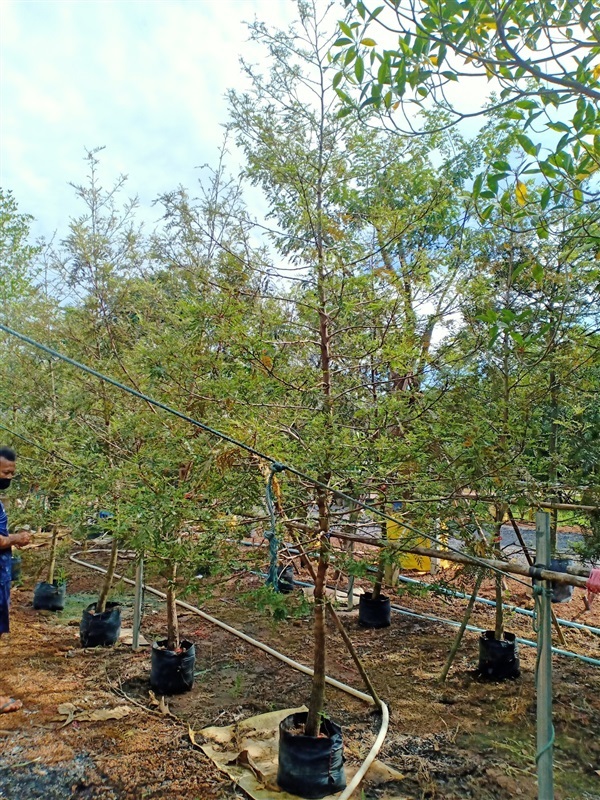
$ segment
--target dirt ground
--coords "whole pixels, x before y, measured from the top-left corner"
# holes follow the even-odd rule
[[[108,649],[81,649],[77,633],[82,609],[94,600],[101,576],[67,561],[69,598],[63,613],[39,612],[32,609],[32,591],[40,570],[41,552],[25,552],[22,585],[13,592],[12,633],[0,640],[0,693],[23,699],[23,711],[0,715],[0,799],[5,800],[57,800],[95,798],[109,800],[241,798],[245,795],[194,746],[188,733],[210,725],[225,725],[258,713],[302,705],[309,697],[309,678],[192,613],[181,612],[181,633],[196,644],[196,681],[192,692],[168,699],[168,715],[161,712],[149,690],[149,646],[135,652],[125,643]],[[373,631],[359,627],[356,611],[340,614],[380,696],[390,705],[390,729],[379,758],[405,775],[403,780],[384,786],[364,785],[363,800],[484,800],[535,799],[535,648],[520,646],[521,678],[503,683],[487,683],[476,679],[477,633],[467,633],[446,684],[437,681],[456,631],[455,627],[394,613],[391,627]],[[600,669],[572,658],[553,657],[556,800],[600,800]],[[262,578],[246,573],[220,585],[213,599],[201,603],[207,612],[303,663],[311,663],[311,607],[300,591],[271,605],[261,590]],[[327,696],[327,714],[343,726],[346,761],[358,764],[366,757],[380,726],[368,706],[331,687]],[[415,612],[460,620],[467,601],[405,592],[391,596],[394,602]],[[334,626],[329,627],[328,674],[362,690],[361,679]],[[148,641],[165,636],[165,615],[162,601],[146,594],[142,630]],[[572,602],[555,606],[557,615],[600,627],[600,599],[590,612],[584,612],[583,593],[577,589]],[[600,659],[600,636],[565,628],[566,649]],[[132,589],[118,581],[112,595],[122,603],[123,627],[132,627]],[[131,710],[123,719],[79,720],[80,712],[125,706]],[[535,639],[530,618],[508,614],[507,628],[521,637]],[[494,609],[478,605],[470,623],[485,629],[494,628]],[[530,593],[516,584],[510,586],[509,601],[532,609]],[[58,713],[66,702],[74,705],[72,717]],[[105,556],[95,553],[87,558],[101,565]],[[124,560],[121,569],[131,575],[133,564]],[[491,585],[481,591],[491,597]]]

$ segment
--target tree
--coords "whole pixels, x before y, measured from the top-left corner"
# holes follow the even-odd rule
[[[507,117],[523,125],[517,137],[520,153],[511,166],[488,164],[490,174],[535,174],[549,187],[549,200],[559,207],[567,194],[580,204],[598,197],[596,174],[600,166],[600,40],[599,35],[600,11],[591,0],[528,3],[523,0],[498,0],[494,2],[456,2],[452,0],[384,0],[376,9],[360,0],[345,0],[350,10],[348,20],[340,22],[341,36],[337,39],[335,59],[348,82],[341,88],[342,72],[336,79],[345,103],[362,111],[372,108],[391,118],[398,127],[412,134],[427,131],[440,124],[431,118],[431,109],[437,109],[445,115],[444,125],[454,125],[470,117],[487,116],[502,108]],[[465,109],[463,86],[477,78],[487,80],[494,94],[475,111]],[[351,87],[357,87],[356,100]],[[458,82],[462,91],[453,90]]]
[[[237,339],[237,351],[245,353],[261,376],[260,414],[248,404],[248,420],[256,429],[259,447],[327,483],[364,495],[383,477],[398,473],[398,454],[407,452],[403,438],[412,418],[420,415],[418,396],[433,352],[432,335],[453,310],[460,264],[458,247],[465,224],[464,208],[454,201],[454,192],[468,174],[469,152],[452,164],[442,134],[418,144],[398,135],[391,145],[382,135],[355,127],[338,115],[339,103],[332,85],[334,70],[327,55],[331,42],[314,3],[301,3],[298,31],[274,32],[259,23],[251,27],[252,36],[267,47],[273,68],[267,77],[248,67],[253,87],[247,94],[231,93],[232,129],[247,158],[246,176],[264,190],[269,206],[275,257],[285,261],[283,268],[269,271],[284,278],[268,287],[274,302],[258,307],[263,316]],[[314,493],[320,549],[315,592],[315,675],[306,732],[317,736],[323,701],[325,658],[325,581],[328,567],[331,496],[320,487]],[[433,169],[427,150],[434,145],[445,155],[442,169]],[[306,495],[308,486],[290,488],[288,481],[284,489]],[[277,409],[276,416],[264,415],[266,409]]]

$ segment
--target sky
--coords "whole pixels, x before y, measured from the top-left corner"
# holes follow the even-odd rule
[[[240,54],[254,62],[260,60],[260,52],[249,41],[244,21],[260,20],[284,29],[295,19],[294,0],[0,0],[0,187],[12,190],[22,212],[34,215],[33,235],[48,237],[66,235],[68,222],[80,210],[69,182],[85,183],[85,151],[105,146],[100,156],[103,182],[109,187],[120,174],[128,174],[127,195],[139,195],[143,215],[150,221],[155,214],[151,203],[160,193],[183,185],[193,189],[203,163],[216,163],[227,117],[226,90],[245,86],[239,63]]]

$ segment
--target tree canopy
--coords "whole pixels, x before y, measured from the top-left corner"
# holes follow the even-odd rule
[[[364,113],[371,108],[387,116],[398,128],[411,135],[474,118],[502,114],[506,125],[517,123],[515,142],[521,155],[509,164],[489,165],[491,175],[537,175],[549,189],[549,199],[559,206],[567,196],[580,203],[598,198],[597,174],[600,163],[600,11],[591,0],[530,3],[523,0],[500,0],[496,2],[457,2],[453,0],[385,0],[380,4],[365,3],[361,0],[345,0],[350,16],[342,22],[334,58],[341,70],[336,80],[344,101]],[[474,108],[471,97],[482,93],[481,102]],[[484,95],[486,81],[489,93],[486,103]]]

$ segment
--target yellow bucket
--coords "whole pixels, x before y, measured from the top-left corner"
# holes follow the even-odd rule
[[[430,539],[426,537],[417,535],[403,526],[400,521],[396,522],[388,521],[386,528],[387,538],[391,541],[406,542],[407,546],[414,547],[431,548],[432,544]],[[432,572],[432,558],[425,556],[421,556],[410,553],[399,553],[397,557],[397,562],[400,568],[406,570],[415,570],[425,572]],[[436,538],[442,542],[446,542],[448,537],[446,532],[445,534],[446,527],[444,523],[440,523],[440,529],[442,532]],[[450,562],[436,559],[434,565],[442,568],[446,568],[450,566]]]
[[[401,542],[406,541],[407,545],[428,548],[432,545],[427,537],[419,537],[408,530],[399,522],[392,522],[388,521],[387,526],[387,540]],[[398,564],[401,569],[410,570],[416,570],[427,572],[431,571],[431,558],[410,553],[398,553]]]

